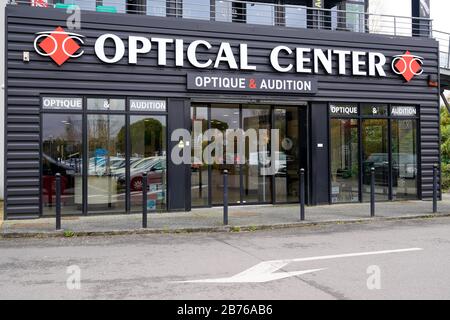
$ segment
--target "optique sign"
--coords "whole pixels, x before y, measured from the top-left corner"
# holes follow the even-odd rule
[[[239,91],[256,93],[258,92],[271,93],[269,92],[278,93],[305,94],[313,94],[317,92],[317,80],[293,77],[275,77],[268,75],[241,75],[243,76],[216,74],[188,73],[187,78],[187,89],[197,91]]]

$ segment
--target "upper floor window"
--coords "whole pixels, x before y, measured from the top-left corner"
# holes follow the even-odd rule
[[[303,7],[298,7],[289,6],[285,7],[285,25],[288,27],[307,28],[307,9]]]
[[[61,1],[66,5],[72,5],[72,4],[77,6],[82,10],[96,11],[96,1],[94,0],[64,0],[66,1]]]
[[[247,23],[252,24],[270,25],[274,25],[274,15],[275,9],[274,11],[275,6],[274,5],[262,3],[263,4],[251,3],[247,3],[246,10],[246,19]]]
[[[205,20],[210,20],[210,0],[182,0],[183,13],[182,17],[185,18]]]
[[[154,16],[159,16],[163,17],[166,16],[166,9],[167,11],[166,4],[166,0],[147,0],[147,15]]]
[[[218,21],[228,22],[232,22],[233,12],[233,8],[232,3],[231,1],[217,0],[215,2],[214,12],[215,20]]]

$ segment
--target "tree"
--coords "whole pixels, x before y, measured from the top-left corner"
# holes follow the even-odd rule
[[[442,189],[446,190],[450,189],[450,115],[446,108],[442,106],[441,111],[441,125],[440,123],[441,131],[441,149],[442,171]]]

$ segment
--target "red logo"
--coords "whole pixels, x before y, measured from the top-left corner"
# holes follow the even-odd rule
[[[31,0],[31,6],[38,7],[43,7],[47,8],[48,7],[48,3],[47,0]]]
[[[79,58],[84,52],[83,50],[77,54],[74,54],[80,50],[80,45],[84,44],[83,40],[84,36],[78,34],[65,32],[63,28],[59,27],[52,31],[38,32],[34,44],[35,51],[42,56],[49,56],[56,63],[60,66],[70,58]]]
[[[408,50],[405,54],[401,55],[394,56],[392,63],[392,67],[393,71],[397,74],[402,75],[407,82],[411,81],[414,76],[423,74],[423,69],[422,67],[424,59],[422,57],[413,55]]]

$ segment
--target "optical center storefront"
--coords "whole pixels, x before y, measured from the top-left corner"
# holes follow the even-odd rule
[[[7,43],[5,212],[8,219],[33,218],[55,214],[55,173],[61,173],[63,215],[72,215],[140,212],[142,206],[143,172],[148,173],[148,210],[165,212],[220,205],[223,200],[223,169],[229,172],[229,202],[233,205],[295,203],[299,196],[299,170],[304,167],[306,174],[307,202],[311,205],[369,201],[370,169],[375,168],[376,197],[378,202],[431,197],[432,165],[439,162],[439,90],[431,84],[438,76],[438,44],[433,40],[420,38],[394,38],[367,34],[273,27],[178,19],[83,12],[80,30],[66,28],[67,15],[61,10],[8,6],[7,11]],[[213,149],[219,138],[223,138],[222,148]],[[244,147],[230,142],[242,139]]]

